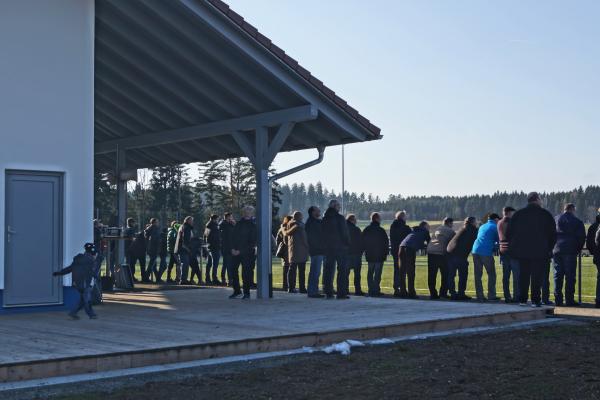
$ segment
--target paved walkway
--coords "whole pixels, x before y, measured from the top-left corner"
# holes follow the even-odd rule
[[[0,336],[2,340],[0,364],[59,358],[151,349],[234,340],[371,327],[516,312],[526,312],[532,309],[500,304],[489,304],[366,298],[354,297],[347,301],[310,299],[303,296],[276,292],[273,300],[228,300],[229,289],[210,289],[178,290],[157,292],[117,293],[106,295],[105,304],[96,308],[100,319],[88,320],[83,313],[80,321],[71,321],[63,312],[13,315],[0,318]]]

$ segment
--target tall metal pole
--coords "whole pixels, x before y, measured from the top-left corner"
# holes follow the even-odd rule
[[[341,205],[342,215],[345,215],[345,147],[346,146],[342,145],[342,188],[341,201]]]
[[[268,164],[265,158],[268,147],[268,132],[266,128],[262,127],[256,130],[256,153],[255,157],[257,204],[257,214],[256,216],[258,232],[257,277],[257,296],[260,300],[269,298],[269,277],[271,266],[271,209],[270,186],[268,171]]]
[[[127,181],[122,179],[121,172],[126,168],[126,153],[125,149],[117,148],[117,161],[115,179],[117,183],[117,219],[118,225],[123,227],[126,225],[127,213]],[[124,241],[120,240],[117,243],[117,251],[115,255],[115,264],[120,264],[124,262],[125,249],[124,248]],[[111,260],[107,260],[107,264],[111,262]]]

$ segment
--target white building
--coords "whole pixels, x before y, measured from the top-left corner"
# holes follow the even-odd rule
[[[64,277],[65,293],[60,279],[50,276],[80,249],[83,242],[92,240],[90,225],[93,207],[94,63],[94,0],[54,0],[50,1],[8,0],[0,3],[0,121],[0,225],[4,227],[0,232],[0,314],[16,306],[50,305],[62,303],[68,296],[70,276]]]
[[[94,167],[106,171],[242,156],[248,156],[257,166],[259,227],[262,242],[259,246],[259,296],[265,297],[270,261],[268,219],[268,168],[277,152],[380,139],[380,130],[219,0],[126,1],[110,0],[5,0],[0,3],[0,224],[0,313],[62,307],[74,300],[69,275],[61,280],[50,275],[68,262],[92,236]],[[121,189],[121,222],[124,218],[124,195]]]

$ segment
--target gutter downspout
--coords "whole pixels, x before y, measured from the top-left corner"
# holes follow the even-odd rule
[[[290,175],[318,164],[323,161],[324,157],[325,146],[321,145],[317,147],[318,153],[318,158],[285,171],[274,175],[268,178],[270,183],[279,179]]]

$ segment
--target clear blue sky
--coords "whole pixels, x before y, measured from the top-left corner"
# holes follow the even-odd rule
[[[408,195],[491,193],[497,190],[561,190],[600,182],[600,0],[579,1],[389,0],[228,0],[228,4],[369,119],[382,128],[384,139],[379,142],[346,146],[346,188],[350,191],[373,193],[386,198],[390,193]],[[340,147],[326,150],[326,161],[321,165],[288,178],[285,182],[322,182],[326,187],[341,188]],[[279,155],[274,166],[281,170],[313,157],[313,151]]]

